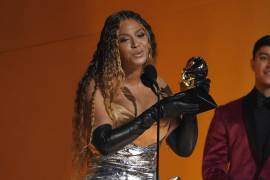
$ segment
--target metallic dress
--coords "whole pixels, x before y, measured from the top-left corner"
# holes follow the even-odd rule
[[[88,174],[84,180],[100,180],[98,179],[107,180],[156,180],[156,143],[145,147],[138,146],[132,143],[131,143],[114,153],[106,155],[95,156],[91,157],[89,163]],[[135,110],[131,111],[121,104],[112,101],[112,111],[114,114],[115,119],[117,119],[116,128],[124,124],[137,117],[137,107],[136,103],[135,98],[132,94],[128,88],[124,87],[120,90],[122,90],[122,98],[132,102]],[[167,123],[167,128],[169,127],[169,123]]]
[[[156,180],[156,144],[151,145],[146,147],[142,147],[132,144],[128,144],[122,149],[113,154],[98,156],[100,157],[93,157],[91,160],[91,164],[89,168],[89,173],[86,178],[86,180],[96,180],[100,179],[105,180]]]

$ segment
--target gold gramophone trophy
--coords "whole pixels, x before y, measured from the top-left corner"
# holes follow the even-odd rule
[[[208,70],[208,66],[206,62],[202,57],[196,56],[189,59],[185,67],[182,72],[181,77],[180,86],[181,92],[179,93],[184,93],[183,101],[190,103],[197,104],[199,104],[199,113],[207,111],[217,107],[216,103],[210,95],[209,96],[208,90],[205,89],[201,83],[207,81]]]

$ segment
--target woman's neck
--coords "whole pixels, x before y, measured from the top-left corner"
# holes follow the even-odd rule
[[[136,69],[128,71],[125,72],[125,84],[132,85],[130,86],[137,85],[141,84],[141,80],[140,78],[142,71],[142,70],[143,69],[139,68],[137,69]]]

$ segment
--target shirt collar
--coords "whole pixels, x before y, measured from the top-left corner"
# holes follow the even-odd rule
[[[256,105],[257,107],[261,107],[265,106],[269,108],[270,108],[270,97],[266,97],[260,92],[255,88],[254,87],[254,91],[256,99]]]

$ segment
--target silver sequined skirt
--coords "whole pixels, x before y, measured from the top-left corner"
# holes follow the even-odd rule
[[[120,150],[115,153],[103,156],[97,157],[93,157],[90,162],[89,169],[89,173],[86,177],[86,180],[100,180],[98,179],[107,180],[156,180],[156,144],[151,145],[147,147],[143,147],[137,146],[133,144],[129,144]]]

